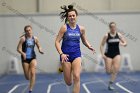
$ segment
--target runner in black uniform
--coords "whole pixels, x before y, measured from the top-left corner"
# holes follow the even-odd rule
[[[106,47],[105,56],[106,56],[113,59],[115,56],[120,55],[120,51],[119,46],[120,39],[118,35],[118,33],[116,33],[116,34],[113,38],[110,33],[108,33],[108,37],[106,42],[107,46]]]
[[[110,32],[107,33],[104,37],[101,43],[100,48],[101,53],[103,58],[104,58],[105,62],[106,72],[111,75],[111,79],[110,79],[108,88],[109,90],[113,90],[114,89],[112,85],[116,78],[116,76],[119,70],[120,66],[120,58],[121,60],[119,45],[124,46],[128,45],[127,44],[126,41],[122,35],[118,32],[116,30],[116,23],[114,22],[112,22],[109,24]],[[105,44],[106,42],[106,48],[105,52],[103,52],[103,48]]]

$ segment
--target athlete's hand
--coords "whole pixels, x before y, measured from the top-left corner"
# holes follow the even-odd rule
[[[127,45],[127,44],[120,42],[119,44],[122,46],[126,47]]]
[[[39,49],[39,53],[44,54],[44,52],[40,50]]]
[[[104,55],[102,55],[102,57],[105,61],[107,57]]]
[[[23,59],[26,60],[26,54],[24,53],[22,53]]]
[[[69,55],[65,54],[63,54],[61,55],[62,63],[67,62],[68,62],[69,59],[68,58]]]
[[[94,48],[91,46],[87,47],[94,53],[92,54],[96,53]]]

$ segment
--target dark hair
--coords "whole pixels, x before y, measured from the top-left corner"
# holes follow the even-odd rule
[[[59,14],[61,19],[63,20],[61,21],[65,20],[65,24],[67,21],[68,13],[72,11],[76,11],[75,12],[77,16],[78,14],[77,10],[73,8],[73,5],[68,5],[68,9],[66,5],[62,6],[61,5],[61,9],[65,10]]]
[[[27,25],[24,27],[24,31],[26,31],[26,30],[29,26],[32,30],[32,26],[31,25]]]
[[[116,24],[115,22],[110,22],[109,25],[110,29],[112,24],[113,24],[117,25]]]
[[[29,26],[32,30],[32,26],[31,25],[27,25],[24,27],[24,31],[23,35],[20,36],[20,38],[25,35],[26,30]]]

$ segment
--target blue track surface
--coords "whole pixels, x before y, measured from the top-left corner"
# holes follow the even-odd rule
[[[104,73],[82,73],[81,76],[81,88],[80,93],[140,93],[140,72],[134,72],[132,73],[122,73],[118,74],[117,81],[116,79],[116,84],[114,84],[115,89],[116,87],[115,91],[111,91],[107,90],[107,88],[109,76]],[[62,74],[37,74],[37,77],[35,86],[33,90],[33,93],[70,93],[69,90],[70,92],[72,88],[66,86],[63,79]],[[26,81],[23,75],[7,75],[5,76],[0,78],[0,93],[28,93],[28,81]]]

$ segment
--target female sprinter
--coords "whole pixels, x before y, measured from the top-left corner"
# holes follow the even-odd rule
[[[61,9],[65,9],[63,10],[65,11],[60,13],[62,19],[65,19],[65,24],[61,27],[56,39],[55,44],[57,50],[60,55],[60,58],[62,65],[64,75],[64,79],[67,85],[70,86],[72,84],[72,80],[74,82],[73,93],[79,93],[80,91],[80,81],[81,63],[81,59],[80,42],[80,38],[81,38],[84,45],[89,49],[94,52],[94,50],[90,44],[88,42],[85,35],[85,29],[84,27],[77,24],[76,25],[77,19],[78,14],[76,10],[77,9],[74,9],[72,5],[69,5],[68,8],[68,10],[66,6],[61,7]],[[62,42],[62,46],[60,45],[60,41],[63,40]]]
[[[112,85],[116,78],[116,76],[119,70],[120,66],[120,62],[121,58],[120,53],[119,45],[124,46],[128,45],[127,44],[125,38],[120,33],[116,31],[116,23],[114,22],[110,22],[109,26],[110,30],[107,34],[104,35],[106,36],[104,36],[100,46],[100,50],[103,58],[105,61],[105,66],[107,74],[110,74],[111,76],[111,80],[110,78],[108,89],[110,90],[114,90],[114,87]],[[105,44],[105,42],[107,46],[105,52],[103,52],[103,48]]]
[[[35,45],[37,45],[37,47],[40,53],[43,54],[42,50],[37,37],[33,36],[32,31],[32,27],[29,25],[25,26],[24,29],[25,35],[21,36],[19,43],[17,47],[17,51],[21,54],[22,66],[23,66],[24,74],[26,79],[29,80],[30,84],[29,87],[29,93],[31,93],[34,85],[35,84],[35,80],[36,64],[37,64],[35,51],[34,50]]]

